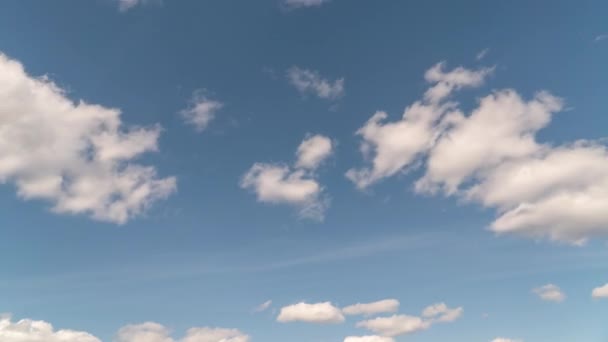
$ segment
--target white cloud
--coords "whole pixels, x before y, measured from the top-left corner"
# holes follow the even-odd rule
[[[553,284],[550,284],[534,289],[533,292],[538,295],[541,299],[545,301],[558,302],[563,302],[566,298],[566,296],[559,287]]]
[[[360,169],[350,169],[345,175],[361,189],[365,188],[383,179],[404,171],[413,164],[421,155],[429,150],[443,127],[449,120],[444,123],[439,122],[442,117],[458,117],[463,115],[455,109],[456,104],[451,102],[441,103],[441,100],[447,98],[454,90],[468,86],[477,86],[482,84],[484,79],[493,70],[487,68],[474,71],[459,67],[447,73],[443,71],[444,64],[440,63],[428,70],[425,76],[427,81],[436,84],[426,92],[424,100],[418,101],[406,108],[401,119],[393,122],[384,122],[389,116],[384,112],[376,112],[357,133],[364,139],[360,150],[368,160],[371,155],[371,166]]]
[[[272,304],[272,300],[269,300],[261,304],[257,307],[256,307],[254,311],[257,312],[263,312],[270,308],[270,307]]]
[[[119,9],[121,12],[125,12],[130,10],[136,7],[141,5],[152,4],[162,4],[162,0],[117,0],[118,2]]]
[[[250,337],[236,329],[211,328],[207,327],[189,329],[186,334],[182,339],[176,340],[172,338],[169,329],[157,323],[149,322],[133,325],[128,325],[120,329],[116,337],[116,342],[207,342],[250,342]]]
[[[287,72],[287,76],[290,83],[302,94],[313,94],[323,99],[336,99],[344,95],[345,92],[344,87],[344,79],[338,79],[332,82],[324,78],[316,71],[308,70],[297,67],[292,67]]]
[[[320,135],[314,135],[305,139],[300,145],[297,150],[297,158],[296,167],[307,169],[316,169],[332,152],[332,141],[327,137]]]
[[[518,340],[506,338],[500,338],[500,337],[492,340],[491,342],[523,342],[522,340]]]
[[[381,317],[364,321],[361,321],[356,324],[357,327],[367,329],[379,335],[391,337],[402,335],[409,334],[430,328],[432,323],[419,317],[404,315],[394,315],[389,317]]]
[[[350,336],[345,338],[343,342],[392,342],[396,341],[392,338],[390,337],[386,337],[380,336],[373,335],[369,336]]]
[[[322,221],[326,210],[329,205],[329,201],[317,179],[315,170],[325,158],[331,154],[331,139],[316,134],[313,138],[304,139],[297,152],[298,160],[294,169],[286,165],[278,164],[258,163],[254,164],[242,178],[240,184],[242,188],[253,191],[257,196],[258,201],[273,204],[288,204],[297,207],[301,217]]]
[[[437,322],[452,322],[456,320],[462,316],[464,311],[463,307],[454,308],[450,308],[444,303],[438,303],[433,305],[429,306],[423,310],[422,315],[425,318],[430,319]]]
[[[388,299],[369,303],[359,303],[352,305],[346,307],[342,309],[343,313],[347,315],[372,315],[382,313],[390,313],[398,311],[400,304],[398,300],[394,299]]]
[[[75,103],[66,97],[65,92],[45,77],[35,78],[28,75],[20,63],[0,54],[0,130],[0,183],[10,183],[15,185],[19,196],[24,199],[42,199],[53,203],[52,210],[57,213],[86,214],[98,220],[122,223],[143,212],[150,204],[171,194],[176,188],[176,178],[158,178],[155,168],[135,164],[135,159],[144,152],[156,151],[160,128],[123,127],[119,110],[88,104],[82,101]]]
[[[180,114],[187,124],[193,125],[195,129],[200,132],[206,129],[210,123],[215,117],[217,112],[224,106],[221,102],[209,99],[204,93],[203,91],[197,91],[193,94],[190,107],[180,112]]]
[[[0,317],[0,341],[5,342],[101,342],[101,340],[90,334],[85,332],[70,330],[55,330],[51,324],[44,321],[39,321],[23,319],[13,323],[10,317]]]
[[[301,322],[321,324],[335,324],[344,322],[345,319],[340,309],[334,306],[331,302],[327,302],[312,304],[303,302],[288,306],[282,308],[278,317],[277,316],[277,321],[282,323],[295,322]]]
[[[320,6],[331,1],[332,0],[283,0],[283,4],[288,8],[294,9],[296,8],[311,7]]]
[[[603,286],[593,289],[592,293],[592,297],[595,298],[608,298],[608,283]]]
[[[491,49],[487,48],[482,50],[476,55],[476,60],[479,61],[485,58]]]

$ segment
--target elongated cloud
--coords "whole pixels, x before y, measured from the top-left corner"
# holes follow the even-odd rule
[[[371,336],[350,336],[345,338],[343,342],[392,342],[396,341],[393,338],[389,337],[378,336],[374,335],[369,335]]]
[[[394,299],[388,299],[369,303],[359,303],[345,307],[342,310],[345,315],[373,315],[381,313],[392,313],[398,311],[400,304],[398,300]]]
[[[557,286],[553,284],[548,284],[537,288],[532,291],[538,295],[541,299],[545,301],[556,302],[563,302],[566,298],[566,296],[561,289]]]
[[[282,164],[257,163],[252,166],[241,179],[240,187],[253,191],[257,196],[258,201],[273,204],[287,204],[297,207],[301,217],[322,221],[329,202],[322,187],[318,181],[315,170],[331,153],[332,147],[330,138],[318,135],[304,139],[297,151],[297,160],[295,168]]]
[[[506,338],[496,338],[491,341],[492,342],[523,342],[522,340],[518,340]]]
[[[317,7],[322,5],[331,1],[332,0],[283,0],[283,3],[287,8],[292,9],[302,8],[309,7]]]
[[[288,81],[302,94],[312,94],[323,99],[336,99],[344,95],[345,91],[344,86],[344,79],[338,79],[333,82],[324,78],[316,71],[304,69],[297,67],[292,67],[287,72]]]
[[[76,103],[67,98],[65,91],[45,77],[36,78],[27,74],[20,63],[0,54],[0,143],[0,182],[16,186],[18,196],[24,199],[40,199],[51,203],[54,213],[86,214],[97,220],[122,223],[143,212],[150,204],[171,194],[176,188],[176,178],[158,178],[155,168],[136,164],[135,159],[145,152],[156,151],[160,128],[124,127],[121,121],[119,110],[88,104],[82,101]]]
[[[424,318],[429,319],[436,322],[452,322],[456,320],[462,316],[464,311],[463,307],[454,308],[450,308],[444,303],[438,303],[433,305],[429,306],[423,310],[422,315]]]
[[[16,322],[12,322],[11,317],[7,316],[5,317],[0,317],[0,341],[5,342],[102,342],[97,337],[85,332],[70,330],[55,330],[51,324],[44,321],[39,321],[27,319],[23,319]]]
[[[207,342],[250,342],[250,337],[236,329],[210,328],[208,327],[194,328],[189,329],[184,337],[178,340],[171,338],[169,329],[160,324],[152,322],[141,323],[143,324],[128,325],[120,329],[116,336],[116,342]]]
[[[310,304],[302,302],[300,303],[288,306],[282,308],[277,318],[277,321],[283,323],[296,322],[300,322],[320,324],[335,324],[344,322],[345,319],[340,309],[334,306],[331,302],[327,302]]]
[[[608,298],[608,283],[600,287],[593,289],[592,293],[592,297],[597,299],[602,298]]]

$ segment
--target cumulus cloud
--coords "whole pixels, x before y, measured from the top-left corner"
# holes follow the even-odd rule
[[[296,322],[300,322],[322,324],[335,324],[344,322],[345,319],[340,309],[334,306],[331,302],[327,302],[312,304],[303,302],[296,304],[281,308],[279,316],[277,317],[277,321],[283,323]]]
[[[462,316],[464,311],[463,307],[454,308],[450,308],[444,303],[439,303],[429,306],[422,311],[422,316],[427,319],[438,322],[452,322],[456,320]]]
[[[345,338],[343,342],[392,342],[396,341],[393,338],[389,337],[378,336],[374,335],[369,335],[371,336],[350,336]]]
[[[331,153],[331,140],[325,136],[316,135],[304,140],[298,149],[297,154],[298,159],[294,168],[283,164],[255,163],[241,179],[241,187],[254,192],[260,202],[275,204],[287,204],[297,207],[301,217],[323,221],[325,211],[329,205],[329,201],[317,179],[316,169]]]
[[[171,332],[165,326],[152,322],[141,323],[143,324],[128,325],[120,329],[116,336],[116,342],[208,342],[250,342],[250,337],[236,329],[210,328],[209,327],[193,328],[189,329],[184,337],[178,340],[173,339],[170,335]]]
[[[388,299],[369,303],[359,303],[345,307],[342,310],[345,315],[373,315],[381,313],[390,313],[398,311],[400,304],[398,300],[394,299]]]
[[[198,91],[193,94],[190,107],[181,111],[180,114],[186,123],[192,125],[196,130],[200,132],[206,129],[210,123],[215,117],[217,112],[224,106],[221,102],[210,99],[205,95],[203,91]]]
[[[297,150],[297,161],[295,166],[298,168],[309,169],[316,169],[332,152],[332,141],[327,137],[320,135],[312,135],[314,136],[307,137],[299,146]]]
[[[441,323],[452,322],[461,317],[464,311],[462,307],[453,309],[448,307],[445,303],[437,303],[425,308],[422,313],[422,317],[406,315],[395,315],[388,317],[380,317],[368,320],[361,321],[356,324],[357,327],[367,329],[381,336],[388,337],[392,337],[409,334],[428,329],[435,323]]]
[[[481,85],[492,69],[485,68],[477,70],[468,70],[460,67],[448,72],[444,72],[444,63],[439,63],[426,72],[425,79],[434,85],[426,92],[424,99],[416,102],[406,108],[400,120],[387,123],[388,113],[380,111],[374,114],[363,127],[356,132],[364,139],[360,148],[366,159],[371,159],[371,166],[358,169],[350,169],[345,175],[361,189],[365,188],[383,179],[405,171],[409,167],[424,153],[430,149],[443,127],[450,120],[439,121],[444,117],[457,117],[463,115],[457,110],[455,102],[440,102],[457,89]]]
[[[344,78],[338,79],[332,82],[324,78],[316,71],[304,69],[297,67],[292,67],[287,72],[288,81],[302,94],[312,94],[323,99],[336,99],[344,95],[345,91],[344,86]]]
[[[592,293],[592,297],[597,299],[602,298],[608,298],[608,283],[603,286],[593,289]]]
[[[332,0],[283,0],[283,4],[288,8],[292,9],[308,7],[313,7],[320,6],[331,1]]]
[[[101,340],[90,334],[85,332],[70,330],[55,330],[51,324],[44,321],[38,321],[27,319],[23,319],[13,323],[11,317],[0,317],[0,341],[5,342],[101,342]]]
[[[537,239],[542,238],[575,244],[583,244],[591,237],[608,235],[608,184],[608,151],[604,141],[578,141],[557,146],[538,142],[536,138],[539,131],[549,125],[554,114],[563,110],[565,101],[545,91],[539,91],[530,99],[525,99],[513,89],[498,90],[480,99],[477,105],[466,115],[457,103],[447,100],[456,89],[481,85],[493,69],[467,70],[461,67],[446,73],[442,63],[428,70],[425,76],[428,82],[438,82],[428,90],[423,99],[408,107],[402,119],[395,122],[384,122],[388,116],[382,112],[376,113],[358,133],[363,138],[362,151],[372,161],[369,167],[348,170],[347,175],[359,188],[365,188],[382,179],[404,172],[413,167],[424,167],[424,176],[415,183],[415,190],[420,193],[453,196],[497,210],[497,217],[489,228],[499,234],[516,234]]]
[[[24,199],[41,199],[52,203],[52,210],[57,213],[86,214],[97,220],[119,223],[124,223],[134,216],[142,213],[150,204],[171,194],[176,188],[176,178],[158,178],[155,168],[136,164],[135,159],[145,152],[156,151],[160,128],[124,127],[121,121],[119,110],[86,103],[82,101],[76,103],[67,98],[65,91],[45,77],[36,78],[28,75],[20,63],[0,54],[0,134],[0,182],[4,184],[10,183],[16,187],[18,196]]]
[[[553,284],[549,284],[534,289],[533,292],[538,295],[541,299],[545,301],[558,302],[563,302],[566,298],[566,296],[559,287]]]

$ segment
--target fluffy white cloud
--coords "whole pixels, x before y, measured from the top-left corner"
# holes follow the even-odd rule
[[[491,342],[523,342],[522,340],[518,340],[506,338],[500,338],[500,337],[492,340]]]
[[[188,108],[181,111],[180,114],[187,124],[193,125],[195,129],[200,132],[206,129],[211,121],[215,118],[217,111],[223,107],[223,103],[208,98],[203,91],[196,91],[191,100],[191,106]]]
[[[36,78],[29,76],[20,63],[0,54],[0,148],[0,183],[11,183],[15,185],[19,196],[25,199],[42,199],[53,203],[52,210],[58,213],[87,214],[95,219],[119,223],[124,223],[132,217],[143,212],[152,202],[166,197],[176,190],[176,178],[158,178],[155,169],[134,163],[136,157],[147,151],[156,151],[160,128],[123,128],[119,110],[80,102],[75,103],[66,97],[66,93],[46,77]]]
[[[608,298],[608,282],[606,285],[593,289],[592,293],[592,297],[595,298]]]
[[[313,7],[322,5],[332,0],[283,0],[283,4],[288,8],[292,8]]]
[[[454,308],[450,308],[444,303],[438,303],[433,305],[429,306],[423,310],[422,315],[425,319],[430,319],[437,322],[452,322],[456,320],[462,316],[464,311],[463,307]]]
[[[350,336],[345,338],[343,342],[392,342],[396,341],[392,338],[390,337],[386,337],[380,336],[373,335],[369,336]]]
[[[400,304],[398,300],[394,299],[388,299],[369,303],[359,303],[352,305],[346,307],[342,309],[343,313],[347,315],[372,315],[382,313],[390,313],[398,311]]]
[[[100,342],[102,341],[89,333],[70,330],[55,330],[52,325],[44,321],[37,321],[26,319],[20,320],[13,323],[10,317],[0,317],[0,341],[5,342]]]
[[[270,307],[272,304],[272,300],[269,300],[265,302],[256,307],[254,311],[257,312],[263,312],[270,308]]]
[[[286,323],[291,322],[301,322],[321,324],[331,324],[342,323],[345,319],[340,309],[334,306],[331,302],[327,302],[312,304],[303,302],[296,304],[281,308],[280,314],[277,318],[278,322]]]
[[[395,315],[388,317],[381,317],[359,322],[355,325],[360,328],[365,328],[379,335],[391,337],[408,334],[428,329],[432,324],[432,323],[419,317],[404,315]]]
[[[386,112],[376,112],[357,133],[364,139],[360,148],[366,159],[371,159],[371,166],[360,169],[352,169],[347,172],[346,176],[360,188],[365,188],[380,180],[404,171],[416,161],[421,155],[429,150],[445,125],[449,124],[450,120],[439,121],[444,117],[453,118],[462,116],[453,102],[440,102],[455,90],[464,87],[479,86],[492,69],[469,70],[459,67],[447,73],[443,71],[443,62],[431,68],[425,75],[427,81],[436,84],[425,93],[425,99],[418,101],[406,108],[401,119],[393,122],[385,122],[388,117]]]
[[[332,152],[332,141],[327,137],[320,135],[312,135],[314,136],[307,137],[299,146],[297,150],[297,161],[295,166],[298,168],[311,169],[316,169]]]
[[[250,342],[250,337],[235,329],[210,328],[206,327],[189,329],[184,337],[180,340],[176,340],[171,337],[169,329],[157,323],[149,322],[135,325],[128,325],[120,329],[116,337],[116,342],[208,342]]]
[[[323,192],[323,187],[319,184],[315,170],[325,158],[331,154],[331,140],[323,136],[316,135],[304,140],[298,149],[297,154],[298,160],[295,168],[280,164],[255,163],[242,178],[240,184],[242,188],[253,191],[257,196],[258,201],[273,204],[288,204],[297,207],[301,217],[323,221],[325,211],[329,205],[329,200]]]
[[[345,92],[344,85],[344,79],[338,79],[332,82],[324,78],[316,71],[308,70],[297,67],[292,67],[287,72],[287,77],[290,83],[302,94],[313,94],[323,99],[335,99],[343,96]]]
[[[545,301],[558,302],[563,302],[566,298],[566,296],[559,287],[553,284],[549,284],[534,289],[533,292],[538,295],[541,299]]]

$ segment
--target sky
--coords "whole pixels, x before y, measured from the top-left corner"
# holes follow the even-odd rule
[[[608,162],[606,98],[608,87],[608,2],[597,0],[565,1],[397,0],[5,0],[0,7],[0,272],[0,342],[537,342],[608,341]]]

